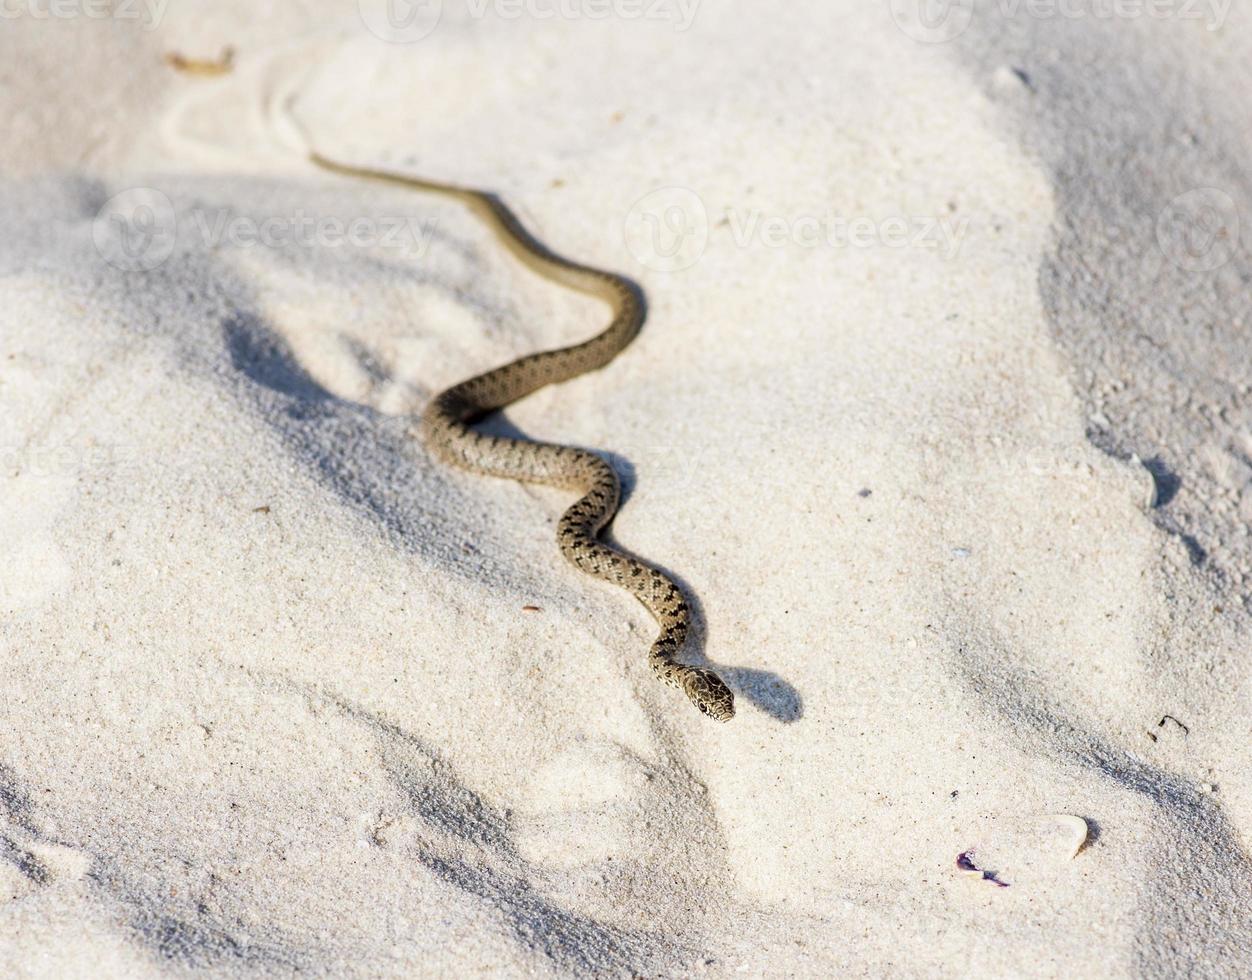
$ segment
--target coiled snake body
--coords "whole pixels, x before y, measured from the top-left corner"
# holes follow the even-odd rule
[[[598,532],[611,520],[619,504],[620,486],[616,472],[602,457],[584,449],[484,434],[470,427],[473,422],[544,387],[604,366],[636,336],[644,317],[643,297],[625,278],[568,261],[536,241],[502,202],[487,193],[398,174],[344,165],[314,153],[310,156],[316,165],[346,175],[374,179],[443,194],[460,201],[490,225],[513,254],[544,277],[607,301],[615,313],[607,329],[583,343],[530,355],[463,381],[435,396],[422,415],[421,432],[427,447],[444,462],[478,473],[553,486],[584,494],[563,514],[556,536],[562,554],[580,570],[631,591],[657,620],[661,631],[648,653],[651,670],[663,681],[682,690],[701,712],[723,722],[734,716],[734,695],[714,672],[677,661],[689,627],[689,608],[681,591],[666,575],[600,542]]]

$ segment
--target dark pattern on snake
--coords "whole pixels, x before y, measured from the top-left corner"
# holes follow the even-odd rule
[[[515,256],[543,276],[608,302],[615,313],[607,329],[583,343],[529,355],[459,383],[437,395],[422,414],[421,431],[428,448],[444,462],[478,473],[563,488],[584,494],[562,515],[556,535],[561,552],[576,568],[632,592],[656,619],[661,632],[649,651],[649,663],[657,678],[682,690],[701,712],[722,722],[734,717],[734,694],[713,671],[678,662],[677,656],[688,634],[689,607],[680,589],[663,573],[623,554],[598,539],[598,533],[615,515],[620,495],[619,478],[609,463],[591,451],[553,444],[486,435],[471,428],[473,422],[542,388],[602,367],[633,340],[643,321],[643,299],[628,279],[559,258],[531,236],[502,201],[482,192],[388,172],[347,166],[312,153],[313,163],[341,174],[374,179],[455,197],[488,223]]]

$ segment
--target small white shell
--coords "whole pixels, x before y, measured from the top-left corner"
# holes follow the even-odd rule
[[[1054,814],[1047,816],[1049,820],[1054,822],[1059,829],[1058,838],[1058,843],[1063,843],[1065,852],[1071,860],[1085,847],[1089,836],[1089,826],[1083,818],[1077,816],[1065,814]]]

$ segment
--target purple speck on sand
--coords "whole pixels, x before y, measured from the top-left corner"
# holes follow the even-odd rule
[[[959,854],[956,859],[956,867],[963,872],[971,872],[980,874],[982,879],[990,882],[1001,888],[1006,888],[1010,885],[999,880],[996,872],[980,869],[973,860],[973,850],[968,850]]]

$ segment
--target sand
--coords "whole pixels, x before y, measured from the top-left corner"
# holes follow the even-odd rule
[[[0,31],[0,612],[0,972],[12,977],[331,976],[1234,977],[1252,973],[1250,684],[1252,433],[1247,298],[1252,279],[1248,11],[1214,3],[956,3],[919,21],[914,2],[443,2],[379,38],[381,5],[342,3],[14,7]],[[644,333],[608,368],[530,397],[491,426],[607,451],[629,490],[611,539],[675,574],[696,601],[693,660],[717,666],[738,694],[738,717],[718,726],[650,677],[643,657],[655,627],[633,599],[566,566],[552,536],[567,495],[447,470],[411,435],[412,416],[435,391],[475,371],[596,332],[605,310],[523,269],[471,215],[445,199],[331,176],[305,162],[302,126],[323,154],[497,191],[553,249],[634,277],[650,301]]]

